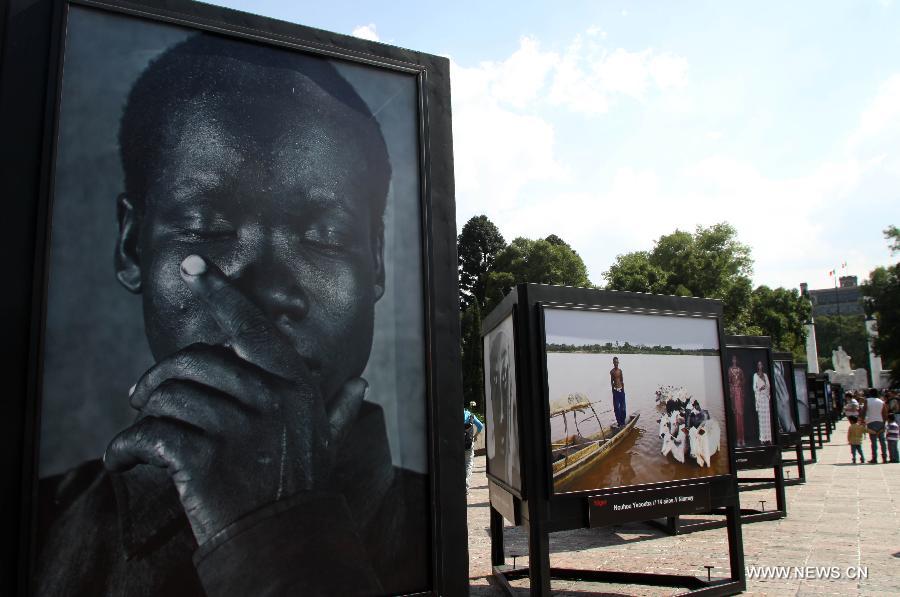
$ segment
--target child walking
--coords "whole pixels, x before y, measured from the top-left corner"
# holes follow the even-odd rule
[[[849,416],[848,418],[850,425],[848,429],[847,440],[850,445],[852,461],[855,465],[856,461],[856,454],[859,453],[860,463],[865,463],[865,461],[861,445],[863,437],[867,434],[868,430],[864,424],[859,422],[858,416]]]
[[[898,453],[898,441],[900,441],[900,426],[895,418],[890,418],[886,426],[886,438],[890,456],[890,463],[896,463],[900,462],[900,453]]]

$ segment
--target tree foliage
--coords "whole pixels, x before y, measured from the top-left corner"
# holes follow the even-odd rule
[[[475,301],[484,306],[487,276],[492,267],[496,256],[506,245],[505,241],[498,228],[484,215],[472,217],[464,226],[458,237],[457,249],[458,253],[460,297],[460,309],[464,310]]]
[[[886,239],[890,241],[889,246],[893,254],[894,253],[900,252],[900,230],[897,226],[891,225],[883,231]]]
[[[515,284],[527,282],[583,286],[590,286],[584,262],[571,246],[555,234],[544,239],[534,240],[518,237],[508,246],[497,227],[484,215],[472,217],[466,224],[457,238],[460,290],[461,355],[463,368],[463,391],[465,404],[476,402],[475,413],[484,413],[482,331],[481,326],[482,314],[487,314]]]
[[[771,336],[774,349],[790,352],[800,361],[806,361],[805,349],[806,334],[804,324],[810,319],[811,305],[808,300],[801,296],[797,289],[771,288],[762,284],[754,290],[751,297],[747,332],[753,334]]]
[[[865,326],[865,318],[862,314],[855,315],[820,315],[815,318],[816,343],[819,356],[819,363],[822,370],[833,368],[832,357],[832,351],[840,347],[850,356],[852,369],[863,368],[869,370],[868,353],[868,341]]]
[[[879,267],[871,272],[868,280],[863,283],[863,292],[867,299],[866,309],[876,320],[876,327],[878,334],[874,341],[874,350],[882,358],[883,366],[892,371],[892,380],[895,384],[900,383],[900,263],[887,267]],[[885,232],[885,236],[891,243],[892,252],[900,252],[900,230],[895,226],[891,226]]]
[[[492,271],[488,274],[486,288],[486,312],[498,304],[514,285],[521,283],[538,283],[587,287],[591,286],[583,260],[567,243],[554,234],[544,239],[533,240],[521,237],[515,239],[505,248],[497,254]]]
[[[719,299],[724,301],[724,321],[728,333],[746,333],[750,326],[749,316],[752,288],[750,277],[753,264],[749,247],[737,240],[735,229],[729,223],[720,223],[709,227],[699,226],[694,233],[679,230],[659,238],[651,251],[642,251],[619,255],[616,261],[604,275],[610,289]]]
[[[471,409],[480,416],[484,414],[483,345],[481,334],[481,312],[477,301],[473,301],[471,305],[462,313],[461,320],[462,342],[463,388],[464,402],[467,406],[471,402],[475,402],[476,406]]]

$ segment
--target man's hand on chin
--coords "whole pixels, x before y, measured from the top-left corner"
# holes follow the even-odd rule
[[[346,428],[355,420],[368,386],[362,378],[349,379],[327,406],[304,360],[255,304],[244,296],[213,263],[193,254],[181,263],[181,277],[228,337],[228,347],[196,343],[158,362],[142,376],[132,391],[131,406],[142,413],[137,422],[114,437],[103,458],[108,471],[121,472],[143,463],[166,468],[175,485],[195,536],[200,545],[234,521],[270,503],[304,492],[325,491],[334,465],[336,449]]]

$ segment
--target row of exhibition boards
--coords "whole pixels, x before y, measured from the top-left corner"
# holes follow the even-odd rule
[[[710,594],[733,594],[745,588],[741,523],[785,516],[784,465],[797,465],[796,483],[804,480],[805,447],[815,450],[815,435],[827,419],[830,387],[823,377],[808,375],[805,364],[795,364],[789,353],[773,352],[769,337],[724,335],[721,302],[715,300],[525,284],[517,286],[483,321],[487,469],[491,509],[492,558],[496,577],[502,586],[527,575],[534,594],[549,594],[551,578],[676,585]],[[549,534],[556,531],[662,519],[671,533],[719,526],[728,528],[730,577],[720,578],[551,568],[549,564]],[[506,567],[503,545],[503,520],[529,528],[529,568]],[[739,492],[768,487],[776,488],[776,507],[761,511],[740,507]],[[679,525],[680,516],[712,513],[722,516],[691,529]],[[772,477],[738,477],[738,470],[773,469]],[[782,450],[791,450],[795,457],[782,459]]]

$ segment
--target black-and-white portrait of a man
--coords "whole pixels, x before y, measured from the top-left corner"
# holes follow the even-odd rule
[[[43,386],[39,530],[33,592],[40,595],[243,595],[400,594],[428,589],[430,574],[430,521],[426,439],[415,78],[296,52],[73,7],[69,16],[54,204]]]
[[[516,399],[515,374],[515,359],[513,341],[513,318],[509,316],[484,338],[486,415],[487,421],[487,470],[514,489],[521,490],[520,457],[518,442],[518,417]]]

